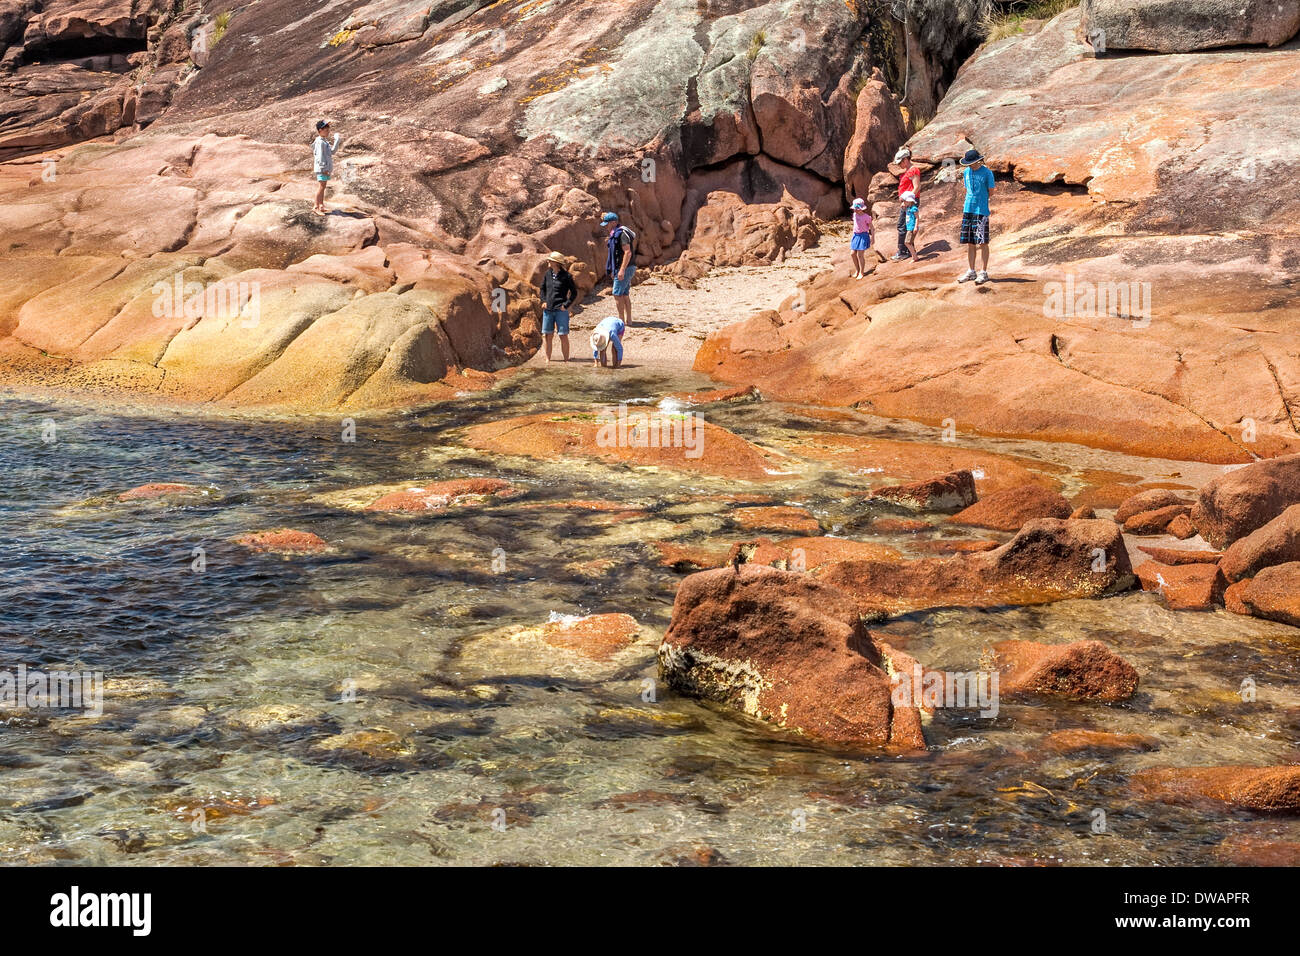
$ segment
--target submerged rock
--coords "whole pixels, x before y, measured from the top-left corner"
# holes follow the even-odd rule
[[[612,409],[605,413],[559,415],[546,413],[472,425],[464,431],[468,446],[497,454],[524,456],[554,462],[575,458],[593,458],[612,463],[656,467],[750,481],[774,481],[791,474],[789,462],[722,428],[694,416],[670,416],[655,409]]]
[[[1141,771],[1133,776],[1132,782],[1139,791],[1173,802],[1193,802],[1198,799],[1217,801],[1246,810],[1286,813],[1300,812],[1300,767],[1288,766],[1257,767],[1243,766],[1210,766],[1185,768],[1167,767]]]
[[[488,478],[467,478],[440,482],[407,488],[382,495],[365,507],[366,511],[414,512],[437,511],[452,507],[462,507],[480,504],[492,499],[508,499],[524,494],[523,490],[503,480]]]
[[[1007,694],[1030,693],[1111,702],[1127,700],[1137,690],[1139,675],[1135,668],[1098,641],[1079,641],[1059,646],[1027,641],[1012,640],[998,643],[994,647],[1000,678],[1000,691]]]
[[[115,497],[118,502],[127,502],[153,500],[162,498],[185,497],[199,497],[208,495],[208,490],[184,483],[151,483],[136,487],[120,493]]]
[[[867,633],[854,599],[803,574],[753,566],[704,571],[686,578],[678,589],[671,622],[658,651],[661,676],[677,692],[725,704],[751,716],[804,735],[835,745],[921,749],[925,746],[917,709],[893,706],[887,660]]]
[[[308,554],[316,554],[332,550],[330,545],[323,539],[313,533],[287,528],[247,533],[234,538],[234,542],[255,552],[271,552],[285,555]]]
[[[538,675],[562,679],[589,680],[607,679],[630,667],[648,662],[652,658],[653,635],[627,613],[604,613],[581,616],[552,614],[552,620],[539,624],[510,626],[467,637],[455,659],[454,669],[460,679],[484,680],[492,678]]]
[[[771,506],[769,507],[749,507],[737,509],[730,513],[731,519],[741,527],[750,530],[769,530],[799,533],[814,533],[820,531],[821,527],[816,517],[804,508],[792,506]]]
[[[1083,752],[1143,752],[1158,749],[1159,741],[1153,737],[1141,734],[1116,733],[1085,729],[1067,729],[1052,732],[1043,739],[1042,745],[1046,750],[1061,754],[1073,754]]]

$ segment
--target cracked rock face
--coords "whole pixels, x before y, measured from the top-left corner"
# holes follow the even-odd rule
[[[176,400],[294,408],[379,407],[450,396],[465,387],[464,370],[494,371],[527,358],[541,341],[536,286],[548,251],[565,253],[584,294],[604,269],[600,210],[614,207],[637,233],[640,264],[663,263],[690,249],[691,268],[769,262],[817,238],[813,218],[843,211],[844,154],[856,132],[858,92],[873,70],[866,5],[841,0],[561,2],[554,0],[328,3],[304,15],[300,0],[261,0],[220,18],[190,2],[151,0],[0,1],[0,176],[0,274],[9,285],[0,308],[0,382],[92,391],[130,390]],[[334,215],[312,214],[311,134],[318,117],[330,117],[344,140],[331,186]],[[896,128],[897,103],[879,95],[870,114],[881,129]],[[879,150],[859,143],[855,175],[870,175]]]
[[[864,282],[826,275],[808,284],[802,313],[793,297],[783,311],[761,314],[713,334],[697,355],[696,368],[730,383],[760,382],[766,397],[847,405],[933,424],[952,418],[958,430],[1080,443],[1142,455],[1230,464],[1300,451],[1300,336],[1293,321],[1300,308],[1294,276],[1300,265],[1300,192],[1293,185],[1300,168],[1300,59],[1293,51],[1250,48],[1175,56],[1095,56],[1078,38],[1079,11],[1059,15],[1036,34],[1011,37],[983,48],[965,64],[938,114],[909,144],[923,168],[918,241],[923,261],[882,267]],[[999,181],[992,198],[992,283],[978,287],[954,282],[966,261],[958,237],[963,190],[945,166],[973,145],[984,152]],[[872,195],[886,244],[898,211],[891,179]]]

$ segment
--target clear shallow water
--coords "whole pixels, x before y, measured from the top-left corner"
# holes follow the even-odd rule
[[[578,367],[523,373],[498,391],[414,415],[357,418],[357,442],[340,442],[340,418],[230,419],[137,413],[7,399],[0,405],[0,666],[103,670],[111,685],[102,718],[33,711],[0,715],[0,854],[14,863],[205,864],[655,863],[720,858],[736,863],[1219,863],[1218,845],[1244,839],[1300,841],[1297,821],[1149,803],[1129,790],[1127,775],[1148,765],[1294,762],[1300,729],[1299,631],[1228,614],[1172,614],[1147,593],[1028,609],[935,612],[896,619],[883,628],[928,666],[968,671],[1000,639],[1103,639],[1140,669],[1143,687],[1126,706],[1004,700],[996,720],[942,710],[927,727],[931,753],[910,758],[840,755],[662,690],[656,703],[641,701],[644,677],[656,675],[652,641],[626,665],[596,676],[557,678],[535,657],[474,658],[472,637],[510,624],[538,624],[554,613],[626,612],[660,636],[681,576],[658,565],[649,540],[696,543],[752,537],[730,523],[727,504],[690,498],[726,492],[774,493],[774,487],[582,463],[499,459],[459,446],[456,429],[472,422],[545,410],[591,411],[591,402],[646,399],[702,382],[693,376],[591,375]],[[319,494],[366,485],[484,475],[503,477],[527,489],[524,498],[433,516],[367,515],[322,505]],[[776,497],[811,508],[826,528],[903,547],[907,539],[863,532],[869,511],[849,494],[869,480],[817,465],[782,483]],[[765,445],[815,429],[934,439],[932,432],[902,423],[814,421],[766,402],[706,410],[705,418]],[[1068,495],[1077,469],[1100,468],[1198,483],[1213,470],[1026,442],[979,443],[1060,466]],[[1041,749],[1044,734],[1073,727],[1151,734],[1162,743],[1155,753],[1059,757]],[[289,559],[248,553],[228,540],[241,532],[286,526],[315,532],[337,547],[333,554]],[[78,504],[154,480],[211,486],[199,503]],[[559,506],[575,498],[629,501],[633,516]],[[257,727],[248,712],[270,704],[293,707],[293,722]],[[1259,701],[1244,705],[1236,692],[1247,675],[1259,684]],[[1105,810],[1109,833],[1092,834],[1093,809]],[[335,747],[342,735],[366,731],[361,747]],[[194,547],[205,549],[206,571],[192,571]],[[56,423],[58,441],[41,442],[43,422]],[[495,548],[505,552],[506,572],[492,573]],[[206,831],[195,832],[194,807],[205,807]]]

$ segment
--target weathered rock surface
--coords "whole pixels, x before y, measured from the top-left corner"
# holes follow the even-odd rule
[[[1060,494],[1035,484],[1028,484],[1019,487],[1006,489],[987,496],[949,518],[953,523],[1006,531],[1015,531],[1020,529],[1026,521],[1038,518],[1069,518],[1072,510],[1067,500]]]
[[[1226,582],[1217,564],[1190,564],[1168,565],[1152,559],[1137,566],[1136,572],[1144,590],[1158,592],[1165,600],[1168,607],[1175,610],[1211,610],[1215,604],[1222,603]]]
[[[898,614],[929,608],[958,606],[981,607],[1048,603],[1061,599],[1102,596],[1131,588],[1134,578],[1118,526],[1107,520],[1070,521],[1050,518],[1028,521],[1011,541],[994,550],[901,562],[851,560],[832,564],[816,573],[820,579],[854,595],[864,613]]]
[[[919,263],[889,264],[851,285],[845,274],[818,276],[781,307],[713,333],[697,355],[695,368],[727,382],[760,382],[769,399],[841,405],[968,432],[1078,443],[1154,457],[1234,464],[1300,450],[1292,413],[1300,399],[1300,333],[1288,318],[1300,311],[1300,291],[1290,282],[1300,258],[1300,190],[1291,185],[1300,169],[1300,61],[1290,49],[1239,48],[1174,56],[1098,56],[1078,37],[1080,11],[1071,9],[1036,31],[985,45],[966,62],[938,112],[908,144],[924,170]],[[978,287],[953,282],[962,265],[956,243],[963,192],[942,166],[975,145],[1000,179],[993,196],[992,282]],[[1277,176],[1289,185],[1264,191],[1259,184]]]
[[[662,678],[676,691],[721,703],[761,720],[838,746],[924,749],[919,712],[913,707],[895,708],[891,699],[890,664],[869,636],[852,598],[803,574],[754,566],[701,572],[685,579],[679,587],[671,622],[658,651]]]
[[[1031,693],[1110,702],[1126,701],[1135,692],[1139,682],[1139,675],[1135,668],[1099,641],[1079,641],[1062,645],[1013,640],[999,643],[994,648],[1000,675],[1000,692],[1008,694]]]
[[[872,493],[872,497],[912,509],[934,511],[956,511],[973,505],[977,499],[975,480],[970,470],[964,469],[934,478],[881,488]]]
[[[1192,502],[1174,490],[1157,488],[1143,491],[1125,498],[1115,511],[1114,520],[1118,523],[1123,524],[1136,515],[1177,506],[1190,506]]]
[[[1295,0],[1082,0],[1082,31],[1100,52],[1115,50],[1142,50],[1166,53],[1182,53],[1213,48],[1253,44],[1278,46],[1293,38],[1300,30],[1300,3]]]

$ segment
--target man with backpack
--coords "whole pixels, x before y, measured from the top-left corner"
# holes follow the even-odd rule
[[[627,328],[631,328],[631,314],[630,289],[635,275],[636,234],[629,228],[620,224],[619,217],[615,212],[604,212],[601,221],[602,227],[612,225],[607,241],[608,253],[606,267],[613,280],[613,293],[619,317]]]

